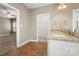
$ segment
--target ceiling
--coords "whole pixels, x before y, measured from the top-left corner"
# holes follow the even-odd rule
[[[16,11],[9,7],[5,5],[1,4],[0,5],[0,17],[11,18],[15,18],[16,14]]]
[[[53,3],[24,3],[25,6],[31,9],[42,7],[52,4]]]
[[[14,10],[13,9],[9,7],[4,5],[5,4],[0,3],[0,9],[9,10],[16,11]]]

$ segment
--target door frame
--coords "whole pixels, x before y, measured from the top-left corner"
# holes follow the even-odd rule
[[[16,47],[19,47],[20,33],[20,13],[19,9],[18,9],[14,7],[9,4],[5,3],[1,3],[1,4],[14,10],[18,13],[15,14],[17,14],[16,19]]]
[[[49,31],[48,36],[50,33],[50,20],[51,18],[50,13],[44,13],[40,14],[37,14],[36,16],[36,20],[37,26],[36,27],[37,31],[36,35],[37,33],[37,41],[39,41],[38,36],[38,16],[43,15],[48,15],[49,17],[49,26],[48,33]]]

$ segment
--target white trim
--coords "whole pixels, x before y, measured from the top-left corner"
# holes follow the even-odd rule
[[[52,34],[51,33],[50,31],[51,27],[51,17],[50,13],[48,13],[49,17],[49,24],[48,35]]]
[[[36,22],[37,26],[36,24],[37,28],[36,26],[37,32],[37,34],[36,32],[37,36],[37,41],[38,39],[38,18],[36,14]]]
[[[0,3],[3,5],[7,7],[9,7],[16,11],[17,11],[17,18],[16,16],[17,21],[16,19],[17,26],[16,39],[16,47],[20,46],[19,45],[20,35],[20,14],[19,16],[20,12],[19,9],[16,8],[10,5],[5,3]]]
[[[20,11],[18,9],[17,16],[18,14],[17,19],[17,39],[16,37],[17,41],[16,39],[17,47],[18,47],[20,40]]]
[[[38,42],[38,40],[34,40],[30,39],[29,40],[24,42],[17,47],[21,47],[26,44],[30,42]]]

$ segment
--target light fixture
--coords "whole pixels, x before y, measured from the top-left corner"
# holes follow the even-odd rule
[[[63,5],[62,8],[67,8],[67,5]]]
[[[58,9],[61,10],[63,8],[60,6],[58,6]]]
[[[65,3],[60,3],[58,7],[58,11],[59,10],[67,8],[67,5],[63,4]]]
[[[16,17],[16,13],[10,10],[8,10],[7,13],[7,17],[11,18],[15,18]]]
[[[8,13],[7,17],[11,18],[11,15],[9,14]]]

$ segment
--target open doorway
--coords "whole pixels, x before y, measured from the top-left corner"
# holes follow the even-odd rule
[[[19,31],[18,28],[19,30],[18,24],[19,26],[19,21],[18,23],[19,19],[18,14],[18,10],[17,10],[13,7],[8,4],[2,4],[1,2],[0,7],[0,54],[1,56],[4,52],[5,53],[11,49],[18,47],[18,37]]]

